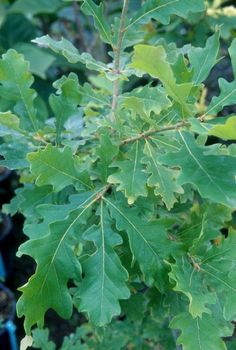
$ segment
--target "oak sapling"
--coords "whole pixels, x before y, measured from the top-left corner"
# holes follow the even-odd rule
[[[220,32],[216,31],[207,41],[204,47],[194,47],[190,44],[183,49],[160,40],[154,45],[143,35],[143,27],[152,20],[167,26],[173,16],[185,17],[205,11],[204,0],[189,1],[146,0],[135,13],[131,11],[129,1],[124,0],[121,15],[110,24],[106,19],[103,2],[97,5],[91,0],[82,0],[81,12],[91,17],[102,41],[106,43],[111,59],[109,63],[99,62],[89,53],[82,53],[65,38],[58,41],[46,35],[32,41],[65,57],[71,64],[83,64],[92,73],[94,83],[102,78],[103,84],[81,83],[75,73],[63,76],[53,84],[55,91],[48,100],[53,114],[52,123],[48,124],[48,115],[42,115],[37,106],[37,92],[32,88],[33,80],[28,63],[22,55],[11,49],[1,56],[0,73],[1,104],[8,102],[9,110],[0,112],[1,134],[3,138],[0,152],[4,158],[0,163],[19,172],[23,186],[16,191],[16,196],[9,205],[4,205],[4,212],[13,214],[19,210],[25,217],[24,232],[29,239],[19,247],[18,256],[28,255],[36,261],[36,271],[21,288],[21,295],[17,304],[18,317],[24,317],[25,332],[29,337],[34,326],[41,328],[33,331],[36,348],[39,335],[48,343],[48,330],[43,330],[45,315],[49,309],[55,310],[61,318],[71,319],[73,306],[88,317],[90,338],[83,325],[72,338],[65,340],[72,347],[84,344],[84,349],[98,349],[110,339],[107,349],[114,349],[115,333],[122,338],[120,350],[131,344],[136,350],[142,344],[151,349],[158,345],[166,350],[176,348],[176,342],[186,350],[226,350],[223,338],[233,334],[232,322],[236,317],[236,235],[232,215],[236,206],[235,176],[236,172],[235,145],[207,145],[208,135],[215,135],[223,140],[236,139],[235,117],[231,115],[217,119],[224,107],[235,104],[236,81],[219,80],[220,93],[212,99],[202,115],[199,102],[206,78],[218,61]],[[235,39],[228,50],[235,74]],[[83,117],[83,130],[78,133],[74,129],[76,115],[80,124]],[[228,237],[221,237],[221,228],[228,228]],[[140,84],[143,74],[148,82],[144,86]],[[128,80],[130,91],[125,89]],[[125,316],[121,322],[118,315]]]

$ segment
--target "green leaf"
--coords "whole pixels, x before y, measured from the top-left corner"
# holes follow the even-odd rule
[[[25,61],[23,55],[19,54],[14,50],[10,50],[5,54],[3,55],[0,61],[0,93],[2,98],[8,101],[14,102],[15,106],[14,111],[19,116],[20,120],[20,127],[28,131],[36,131],[43,121],[38,120],[37,113],[34,105],[34,101],[37,95],[35,91],[30,88],[34,81],[32,76],[29,72],[29,63]]]
[[[236,116],[232,116],[228,118],[225,124],[221,125],[216,125],[208,132],[209,134],[220,138],[224,140],[236,140]]]
[[[144,73],[148,73],[153,77],[158,79],[161,81],[170,97],[180,105],[182,112],[183,116],[189,116],[191,113],[191,111],[187,101],[189,97],[191,91],[193,87],[193,83],[186,82],[188,83],[177,84],[172,68],[170,64],[167,60],[166,52],[163,46],[159,46],[137,45],[134,49],[134,55],[132,61],[131,67],[135,68]]]
[[[111,103],[110,98],[110,96],[107,96],[99,91],[100,90],[96,90],[88,83],[86,83],[82,86],[80,86],[79,91],[81,98],[80,105],[83,106],[89,106],[102,107],[107,106],[105,107],[110,107]]]
[[[50,3],[46,0],[39,0],[35,1],[27,0],[16,0],[10,9],[10,13],[21,13],[26,16],[31,18],[32,17],[38,14],[45,13],[54,13],[62,4],[61,0],[50,0]]]
[[[213,287],[217,295],[223,306],[223,315],[225,319],[230,321],[236,318],[236,275],[235,271],[236,267],[235,253],[236,245],[236,237],[235,233],[231,233],[223,242],[220,246],[213,246],[207,253],[202,260],[199,260],[200,268],[200,273],[203,273],[208,284],[212,289]]]
[[[193,2],[190,0],[147,0],[140,8],[138,11],[130,21],[130,22],[126,28],[129,29],[134,25],[139,24],[144,24],[148,22],[152,19],[154,19],[159,22],[163,24],[168,24],[170,20],[170,15],[177,15],[181,17],[185,18],[191,13],[204,11],[205,9],[204,1],[200,0]]]
[[[231,58],[231,60],[233,71],[234,77],[236,77],[236,39],[234,38],[231,44],[229,49],[229,53]]]
[[[230,106],[235,104],[236,100],[235,98],[236,88],[236,81],[230,82],[229,82],[222,78],[220,78],[219,81],[220,94],[218,96],[214,96],[209,104],[206,112],[203,116],[203,117],[207,115],[211,114],[215,115],[220,111],[226,106]]]
[[[146,86],[135,89],[130,93],[123,94],[120,98],[120,102],[124,107],[133,111],[137,114],[145,117],[149,117],[152,111],[157,115],[161,113],[161,111],[169,108],[172,104],[168,98],[165,92],[162,88],[158,87],[151,87],[147,85]]]
[[[93,241],[97,250],[82,262],[82,268],[84,276],[85,276],[78,291],[78,297],[82,300],[79,304],[79,310],[88,313],[90,321],[97,326],[102,326],[110,322],[113,317],[119,315],[121,310],[120,309],[119,300],[128,298],[130,294],[125,282],[128,280],[128,273],[123,267],[119,258],[113,248],[114,247],[122,243],[122,239],[111,227],[112,222],[102,200],[98,213],[100,217],[99,225],[90,227],[85,233],[83,238],[88,241]]]
[[[207,40],[206,45],[204,48],[196,48],[192,47],[188,53],[189,60],[192,67],[194,71],[193,78],[194,83],[197,85],[205,80],[208,76],[210,71],[214,65],[218,62],[217,57],[219,50],[219,40],[220,32],[218,31]]]
[[[147,157],[142,160],[143,163],[147,164],[147,168],[146,172],[150,174],[150,176],[147,181],[148,185],[155,188],[155,194],[161,196],[169,211],[177,200],[174,194],[175,192],[179,193],[183,193],[183,189],[176,183],[176,176],[175,172],[164,166],[158,161],[155,150],[149,141],[146,140],[145,143],[144,153]]]
[[[146,197],[147,195],[146,180],[147,182],[147,174],[144,173],[143,169],[143,165],[141,164],[141,160],[143,157],[142,145],[140,141],[136,141],[126,155],[126,159],[122,161],[117,161],[113,163],[113,166],[120,168],[120,171],[109,176],[108,181],[110,183],[119,184],[116,189],[119,191],[124,191],[125,196],[128,200],[128,204],[133,204],[138,197],[141,196]]]
[[[108,76],[111,77],[112,73],[111,69],[105,64],[95,59],[88,53],[84,53],[80,54],[78,50],[71,42],[64,38],[59,41],[55,40],[51,38],[47,35],[40,37],[31,41],[37,44],[41,47],[49,48],[55,52],[63,56],[71,63],[77,63],[79,62],[85,65],[89,69],[101,72],[107,73]]]
[[[174,318],[170,324],[171,328],[177,329],[181,330],[181,334],[178,339],[178,344],[182,344],[184,350],[227,350],[225,345],[220,336],[220,330],[212,317],[212,316],[205,314],[202,318],[198,318],[193,319],[190,314],[182,313]]]
[[[96,194],[89,193],[80,195],[80,201],[76,210],[72,211],[67,220],[55,222],[50,225],[50,232],[45,232],[45,237],[30,240],[23,244],[19,249],[18,256],[25,254],[30,256],[35,259],[37,266],[35,274],[31,276],[29,281],[19,289],[23,293],[17,304],[17,312],[19,317],[25,316],[24,326],[27,334],[30,334],[31,327],[36,323],[42,327],[45,313],[49,308],[53,308],[61,317],[66,318],[71,317],[72,309],[72,299],[67,286],[68,280],[80,276],[81,268],[78,260],[75,254],[74,247],[76,243],[76,236],[75,232],[82,230],[87,221],[87,212],[96,200]]]
[[[108,132],[104,132],[101,136],[100,141],[100,145],[96,152],[100,160],[98,162],[98,170],[100,171],[101,177],[103,182],[106,183],[108,177],[112,170],[108,168],[115,156],[119,153],[119,147],[113,144],[112,143]]]
[[[235,181],[236,167],[235,158],[230,156],[209,155],[205,154],[207,148],[198,146],[193,136],[187,132],[179,132],[182,145],[182,147],[179,152],[166,154],[166,155],[159,157],[159,161],[164,164],[171,166],[178,166],[182,170],[180,175],[177,180],[178,185],[182,185],[188,183],[195,185],[203,198],[208,198],[214,202],[223,204],[229,207],[234,208],[236,204]]]
[[[212,313],[206,306],[208,304],[216,304],[216,296],[214,293],[209,291],[205,283],[203,282],[202,277],[198,270],[193,267],[190,260],[184,257],[181,259],[177,260],[175,264],[171,264],[171,272],[169,273],[170,279],[176,283],[174,290],[185,294],[189,300],[189,311],[193,318],[202,317],[202,313]]]
[[[107,96],[102,93],[98,90],[95,90],[89,83],[85,83],[83,86],[79,84],[78,76],[74,73],[69,73],[68,77],[64,76],[62,76],[59,80],[55,81],[53,85],[58,91],[58,93],[62,93],[63,91],[64,90],[65,95],[69,97],[71,95],[72,95],[74,100],[78,99],[80,107],[81,106],[92,106],[99,107],[110,106],[111,105],[110,96]],[[76,87],[77,91],[71,92],[69,88],[68,89],[63,89],[64,83],[65,85],[67,81],[70,81],[74,88]]]
[[[18,132],[22,132],[22,131],[19,126],[20,125],[20,121],[18,117],[10,112],[11,111],[6,111],[8,112],[0,112],[0,125],[6,127],[10,133],[10,130],[13,130]]]
[[[178,236],[183,243],[186,247],[186,250],[189,250],[193,255],[198,254],[204,254],[207,249],[211,246],[210,241],[216,239],[221,236],[221,229],[227,226],[227,222],[230,222],[232,218],[232,211],[231,209],[220,204],[213,203],[209,204],[206,203],[201,205],[202,206],[197,205],[191,210],[191,214],[189,214],[189,220],[183,224],[183,226],[179,229]]]
[[[10,204],[5,204],[4,209],[5,213],[14,215],[18,212],[22,212],[25,217],[29,216],[31,217],[36,214],[35,211],[38,205],[45,203],[50,203],[52,200],[52,190],[51,186],[37,187],[34,185],[26,185],[22,188],[17,188],[15,197],[11,200]]]
[[[79,87],[78,80],[76,81],[73,77],[69,76],[70,77],[65,78],[60,86],[58,86],[58,82],[55,82],[54,86],[59,88],[56,95],[52,94],[49,99],[50,105],[56,117],[56,125],[57,143],[60,144],[61,138],[61,134],[64,127],[65,122],[72,116],[78,114],[78,105],[80,101]]]
[[[33,330],[33,347],[36,348],[51,350],[55,350],[56,346],[55,345],[52,341],[49,341],[49,330],[47,329],[37,329]]]
[[[55,192],[58,192],[67,186],[78,183],[86,188],[91,188],[89,184],[84,181],[82,174],[77,171],[76,168],[75,158],[74,158],[71,150],[68,146],[62,150],[49,144],[48,144],[46,148],[42,150],[28,154],[28,159],[31,165],[31,171],[33,176],[36,180],[35,182],[37,186],[52,185]]]
[[[25,196],[24,201],[20,202],[20,207],[25,216],[27,215],[27,219],[24,226],[24,234],[28,236],[31,240],[45,235],[45,232],[48,232],[50,224],[54,222],[65,220],[69,216],[70,212],[76,209],[80,203],[80,198],[76,194],[69,197],[69,203],[61,205],[62,204],[51,204],[52,200],[49,199],[53,197],[48,189],[48,196],[40,198],[39,196],[40,192],[44,187],[37,188],[33,189],[35,190],[28,193],[23,193],[21,197]],[[32,200],[29,195],[33,196],[34,192],[37,199],[33,205]],[[45,191],[49,188],[45,185]],[[39,199],[36,196],[38,195]]]
[[[4,159],[0,160],[0,166],[4,166],[8,168],[13,170],[20,169],[22,170],[29,167],[29,163],[26,158],[28,153],[32,151],[32,146],[30,143],[26,143],[24,138],[22,136],[18,137],[13,133],[11,136],[5,137],[5,143],[0,144],[0,154]]]
[[[129,242],[132,254],[133,254],[133,259],[137,261],[144,276],[144,278],[147,284],[155,283],[161,291],[165,287],[165,283],[167,275],[166,266],[163,260],[175,249],[176,255],[180,246],[169,239],[161,222],[157,220],[154,220],[149,222],[144,219],[140,218],[136,209],[127,208],[123,202],[120,203],[106,199],[105,199],[111,212],[111,216],[116,220],[116,225],[118,230],[126,232],[129,238]]]
[[[111,30],[110,26],[109,26],[107,21],[104,16],[104,7],[102,2],[98,5],[97,5],[92,1],[94,0],[83,0],[83,6],[82,4],[81,9],[86,15],[89,15],[93,16],[96,29],[99,31],[101,39],[105,42],[110,44],[112,43]]]
[[[236,238],[235,234],[230,234],[227,239],[224,239],[222,244],[218,246],[213,246],[204,254],[192,256],[188,253],[188,258],[176,259],[176,265],[172,265],[172,271],[169,276],[177,283],[174,289],[183,293],[189,298],[189,310],[193,317],[200,316],[204,312],[210,313],[210,308],[209,304],[214,304],[218,301],[220,301],[221,307],[221,313],[226,321],[230,321],[236,318],[236,309],[235,305],[236,295],[236,279],[235,268],[236,264],[235,255]]]
[[[46,79],[46,73],[49,68],[53,63],[55,61],[55,57],[51,54],[39,48],[32,44],[24,43],[20,43],[14,46],[14,47],[19,53],[23,54],[30,64],[29,68],[30,72],[34,74],[43,79]]]

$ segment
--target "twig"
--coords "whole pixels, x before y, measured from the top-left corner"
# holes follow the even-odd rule
[[[133,142],[138,141],[136,140],[144,139],[154,134],[159,133],[160,133],[171,130],[175,130],[182,127],[191,125],[190,124],[190,123],[186,121],[183,121],[171,126],[165,127],[161,129],[160,128],[158,129],[150,130],[142,133],[136,136],[128,138],[124,140],[120,143],[120,146]]]
[[[201,269],[200,265],[196,262],[192,256],[188,253],[189,254],[187,254],[194,269],[199,272]]]
[[[113,48],[114,54],[114,67],[113,72],[118,75],[120,72],[120,59],[122,47],[122,44],[125,32],[125,20],[128,9],[128,6],[129,0],[124,0],[123,5],[122,11],[118,36],[117,46]],[[116,77],[118,78],[114,80],[113,87],[113,93],[111,109],[112,109],[111,114],[111,121],[115,123],[115,112],[117,107],[117,103],[119,92],[119,77]]]
[[[106,192],[108,192],[108,191],[111,187],[113,185],[109,184],[104,187],[102,191],[97,193],[96,198],[96,200],[98,200],[102,199]]]

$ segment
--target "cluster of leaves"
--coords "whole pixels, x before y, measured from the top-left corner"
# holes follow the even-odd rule
[[[222,338],[231,336],[233,332],[232,321],[236,319],[236,239],[234,210],[236,206],[235,178],[236,172],[236,148],[234,143],[227,147],[223,142],[208,146],[208,136],[213,135],[227,141],[236,140],[236,117],[232,115],[222,118],[215,118],[225,107],[235,104],[236,81],[219,80],[220,93],[212,99],[202,113],[200,101],[205,79],[219,60],[219,30],[210,37],[203,48],[189,46],[184,50],[162,40],[155,45],[143,45],[145,26],[153,19],[166,26],[174,15],[185,19],[193,13],[203,13],[205,9],[204,1],[176,0],[145,0],[135,13],[129,6],[128,0],[124,0],[121,17],[115,17],[111,26],[105,17],[103,4],[96,5],[92,0],[83,0],[81,10],[92,19],[101,39],[109,48],[110,62],[105,63],[96,59],[89,53],[82,53],[70,42],[64,38],[59,41],[45,35],[33,41],[65,57],[72,65],[82,64],[96,73],[89,83],[81,84],[75,72],[63,77],[53,83],[55,91],[48,99],[54,117],[49,117],[32,85],[33,79],[28,63],[21,54],[12,49],[3,54],[0,63],[0,135],[3,141],[0,147],[1,165],[19,171],[22,184],[11,203],[4,207],[5,212],[13,214],[19,211],[25,215],[24,233],[29,238],[19,249],[18,256],[25,254],[33,258],[37,265],[35,272],[20,289],[22,293],[17,306],[18,317],[24,316],[25,334],[30,335],[32,326],[44,327],[45,312],[52,307],[62,318],[70,319],[74,307],[87,316],[91,325],[82,326],[75,335],[66,339],[61,348],[89,349],[114,348],[114,341],[122,348],[150,349],[159,346],[166,350],[174,348],[176,341],[186,350],[221,350],[227,348]],[[54,345],[47,341],[47,331],[37,330],[34,334],[35,347],[55,349]],[[236,40],[229,48],[233,71],[236,78]],[[103,337],[101,329],[91,335],[91,327],[102,327],[108,324]],[[137,87],[128,91],[124,88],[134,80]],[[148,75],[150,83],[143,86],[144,77]],[[123,315],[123,321],[113,317]]]

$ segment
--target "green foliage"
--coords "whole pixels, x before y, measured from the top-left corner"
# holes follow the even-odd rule
[[[30,337],[33,326],[40,326],[33,332],[35,348],[55,349],[47,330],[43,330],[45,315],[49,309],[55,310],[62,318],[70,319],[74,307],[88,318],[88,323],[78,327],[76,333],[64,339],[61,349],[159,349],[172,350],[180,343],[184,350],[227,349],[223,338],[233,334],[232,322],[236,319],[235,247],[236,243],[235,218],[236,195],[235,190],[236,162],[234,145],[227,146],[219,140],[235,140],[235,117],[230,115],[220,120],[215,117],[224,107],[235,104],[236,81],[219,80],[220,94],[213,97],[208,106],[201,107],[204,82],[219,59],[219,29],[208,39],[203,47],[186,46],[180,49],[162,39],[150,44],[146,38],[145,28],[157,22],[163,26],[175,19],[201,16],[205,18],[204,1],[189,1],[149,0],[137,7],[125,0],[120,17],[107,16],[103,2],[98,4],[91,0],[82,0],[81,9],[84,14],[92,17],[95,29],[108,49],[107,63],[87,52],[85,54],[66,38],[58,40],[47,35],[34,39],[34,43],[51,50],[68,61],[69,67],[82,66],[91,72],[87,83],[75,73],[64,75],[53,83],[54,90],[46,101],[51,113],[32,87],[34,81],[27,62],[22,55],[11,49],[4,53],[0,62],[0,127],[2,164],[19,171],[22,186],[10,204],[4,206],[4,212],[14,214],[19,210],[25,217],[24,232],[29,239],[19,248],[18,256],[27,255],[36,261],[36,271],[20,289],[21,294],[17,306],[18,317],[23,317],[26,334]],[[233,72],[235,73],[235,40],[229,49]],[[34,16],[41,11],[39,1],[29,11],[29,16]],[[209,145],[209,135],[218,136],[218,145]],[[19,10],[28,2],[17,1],[14,5]],[[55,10],[53,1],[47,11]]]

